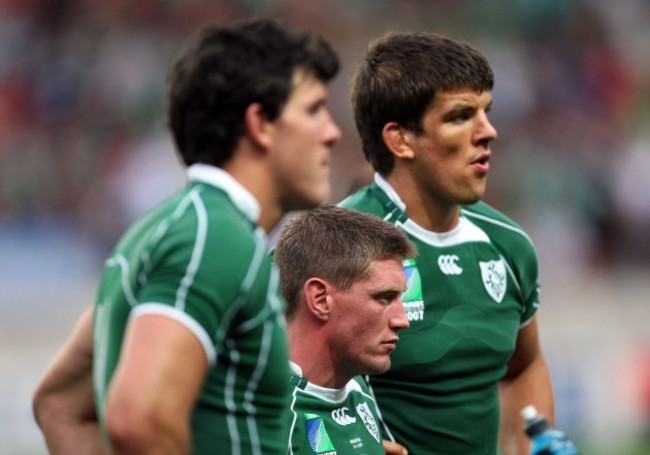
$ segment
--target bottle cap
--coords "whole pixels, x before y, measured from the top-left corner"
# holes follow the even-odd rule
[[[539,415],[537,410],[534,405],[529,405],[525,407],[520,411],[522,418],[526,421],[528,421],[533,419]]]
[[[532,437],[545,431],[549,429],[550,425],[547,419],[537,411],[537,410],[533,405],[529,405],[522,409],[520,413],[523,418],[525,422],[525,432],[528,436]]]

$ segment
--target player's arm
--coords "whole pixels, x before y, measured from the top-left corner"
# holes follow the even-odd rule
[[[131,320],[128,326],[119,363],[108,390],[105,419],[113,454],[189,454],[191,449],[190,424],[190,415],[207,372],[208,362],[204,349],[197,336],[181,323],[166,316],[143,314]]]
[[[500,396],[501,416],[499,436],[499,442],[504,455],[516,455],[529,453],[529,442],[523,430],[523,423],[520,416],[520,410],[527,405],[532,404],[553,423],[554,415],[554,408],[552,388],[548,368],[540,347],[536,317],[533,317],[529,324],[519,331],[515,351],[508,365],[508,371],[500,383]]]
[[[92,382],[92,308],[88,308],[82,315],[70,336],[46,371],[39,383],[33,397],[33,409],[35,418],[44,436],[48,450],[52,455],[63,454],[69,455],[80,454],[102,454],[102,447],[95,409]]]

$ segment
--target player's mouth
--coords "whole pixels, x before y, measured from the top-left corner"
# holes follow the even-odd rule
[[[486,174],[489,170],[489,162],[491,153],[488,151],[482,153],[474,160],[470,163],[476,172],[480,174]]]
[[[397,343],[399,339],[398,338],[394,338],[396,339],[393,339],[382,342],[382,345],[385,346],[392,351],[392,350],[396,349]]]

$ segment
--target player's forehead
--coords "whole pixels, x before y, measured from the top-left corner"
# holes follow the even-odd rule
[[[488,90],[482,91],[461,88],[452,90],[440,91],[436,93],[432,102],[432,107],[439,105],[445,105],[457,103],[474,104],[474,103],[485,104],[492,104],[492,92]]]
[[[438,93],[425,112],[423,118],[426,123],[426,118],[436,118],[441,117],[455,110],[461,110],[465,108],[487,110],[491,109],[492,103],[492,93],[489,91],[478,92],[470,90],[457,90],[455,91],[447,91]]]
[[[405,280],[405,276],[402,263],[402,258],[390,258],[375,260],[371,261],[365,276],[356,282],[357,285],[362,286],[367,290],[384,290],[397,289],[402,290]]]

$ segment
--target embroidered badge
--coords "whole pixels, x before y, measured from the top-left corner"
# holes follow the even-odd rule
[[[505,294],[507,285],[506,270],[504,261],[502,258],[498,260],[488,261],[487,262],[479,261],[483,283],[487,292],[497,303],[501,303]]]
[[[380,442],[380,435],[378,426],[367,403],[364,402],[357,405],[356,408],[357,413],[360,417],[365,427],[377,442]]]

